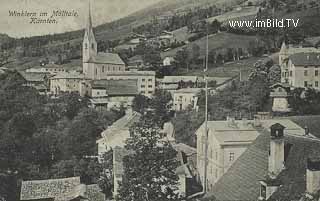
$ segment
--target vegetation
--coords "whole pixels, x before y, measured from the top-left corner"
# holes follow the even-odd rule
[[[124,172],[122,181],[120,184],[119,194],[117,200],[125,201],[138,200],[143,200],[156,201],[161,200],[166,201],[173,200],[177,200],[178,196],[175,191],[177,188],[178,177],[175,172],[179,163],[176,157],[177,153],[169,143],[164,141],[160,141],[159,127],[152,121],[153,118],[149,116],[145,116],[140,122],[132,127],[131,132],[131,136],[127,141],[125,147],[130,153],[123,158]]]
[[[88,108],[87,100],[76,94],[66,94],[57,99],[48,99],[40,95],[32,88],[24,87],[24,81],[17,72],[7,72],[9,73],[0,75],[0,169],[1,183],[0,193],[8,201],[14,201],[18,199],[19,188],[16,187],[21,179],[26,180],[57,178],[76,176],[80,176],[82,182],[88,184],[100,182],[102,170],[102,165],[98,164],[97,160],[91,157],[96,155],[95,142],[102,130],[119,118],[122,114],[117,111],[112,111],[98,112],[92,109]]]

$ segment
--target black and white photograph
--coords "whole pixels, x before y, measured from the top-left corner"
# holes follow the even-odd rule
[[[320,0],[0,0],[0,201],[320,201]]]

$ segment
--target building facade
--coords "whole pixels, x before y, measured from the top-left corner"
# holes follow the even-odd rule
[[[245,120],[236,121],[232,118],[229,117],[227,121],[208,121],[208,140],[206,141],[205,131],[205,127],[204,123],[196,132],[197,138],[197,169],[199,173],[199,178],[204,185],[204,182],[207,186],[207,190],[210,191],[214,185],[227,171],[230,167],[237,159],[250,145],[257,137],[259,134],[249,122]],[[206,175],[204,174],[205,168],[205,161],[207,156],[207,160]],[[205,154],[206,150],[206,142],[207,144],[207,154]]]
[[[287,83],[294,87],[307,87],[311,86],[317,88],[318,88],[319,84],[317,69],[319,65],[319,60],[318,55],[320,55],[320,49],[312,47],[306,47],[298,46],[300,47],[295,47],[291,45],[288,46],[283,42],[279,55],[279,64],[281,68],[281,83]]]
[[[185,89],[180,89],[173,92],[173,106],[175,111],[180,111],[188,109],[190,107],[194,109],[196,108],[198,100],[198,96],[202,89],[200,88],[183,88]]]
[[[76,72],[72,72],[74,73],[62,73],[58,74],[55,76],[50,78],[50,93],[54,95],[58,95],[62,92],[79,92],[80,88],[80,84],[84,79],[84,75]]]

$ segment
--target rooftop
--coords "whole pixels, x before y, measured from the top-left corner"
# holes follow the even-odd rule
[[[49,78],[52,79],[84,79],[84,75],[80,73],[74,71],[72,72],[65,72],[59,73],[53,77]]]
[[[22,71],[18,72],[21,74],[26,81],[31,82],[44,82],[46,78],[50,77],[50,74],[46,73],[33,73]]]
[[[185,82],[196,82],[197,80],[197,76],[164,76],[163,81],[162,79],[162,83],[178,83],[182,81]]]
[[[138,92],[137,80],[136,79],[134,80],[94,80],[92,84],[92,89],[104,89],[106,90],[108,95],[136,95],[140,92]]]
[[[155,71],[119,71],[117,72],[107,72],[107,76],[155,76]]]
[[[118,54],[110,53],[99,52],[96,57],[90,58],[88,62],[91,63],[110,64],[123,65],[125,65],[125,64]]]
[[[307,159],[310,157],[319,156],[320,152],[320,140],[311,136],[307,137],[298,132],[305,129],[302,128],[298,129],[296,126],[300,127],[289,120],[277,119],[262,121],[262,127],[258,129],[259,135],[253,143],[249,147],[234,163],[230,168],[227,173],[223,175],[219,181],[215,184],[211,192],[207,194],[205,200],[257,200],[260,194],[260,181],[265,179],[268,172],[268,160],[270,141],[270,136],[269,126],[277,122],[286,127],[284,139],[285,141],[285,168],[280,174],[277,179],[282,183],[281,187],[272,195],[271,200],[299,200],[305,191],[306,187],[306,177],[305,179]]]
[[[80,177],[70,177],[72,178],[54,179],[44,180],[22,181],[20,199],[23,200],[31,200],[42,199],[53,198],[69,193],[71,193],[75,188],[76,187],[80,185]]]
[[[196,94],[202,92],[200,91],[204,89],[200,88],[183,88],[178,90],[177,89],[174,93],[178,94],[179,93],[191,93]]]
[[[289,57],[289,58],[295,66],[320,66],[320,52],[316,53],[317,52],[314,52],[310,53],[297,53],[290,56]]]

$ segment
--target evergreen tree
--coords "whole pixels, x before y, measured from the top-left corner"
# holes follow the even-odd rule
[[[160,136],[159,131],[155,124],[152,121],[150,117],[145,117],[139,123],[132,127],[131,131],[132,137],[127,140],[125,148],[131,153],[123,158],[124,173],[123,178],[121,183],[117,200],[126,201],[162,201],[177,200],[178,196],[175,192],[178,178],[175,172],[179,162],[176,159],[176,151],[172,148],[168,142],[160,141]]]

